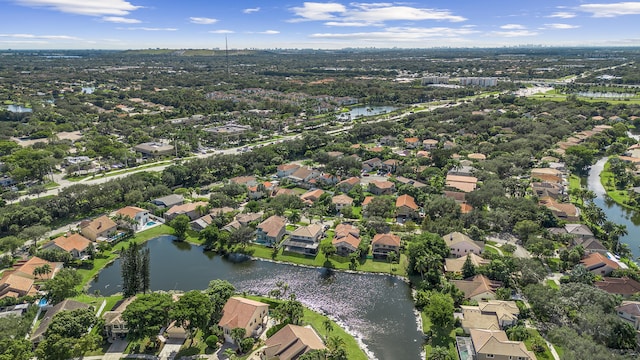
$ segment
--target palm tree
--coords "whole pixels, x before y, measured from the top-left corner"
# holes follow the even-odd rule
[[[45,264],[40,267],[41,269],[41,274],[43,275],[47,275],[51,273],[52,271],[51,266],[49,264]]]
[[[389,262],[391,264],[395,263],[398,259],[398,254],[394,251],[390,251],[392,252],[387,253],[387,259]],[[390,270],[393,270],[391,266],[390,265]]]
[[[428,263],[425,255],[420,255],[415,261],[414,270],[418,271],[420,274],[423,281],[424,279],[424,273],[429,270],[428,269],[429,264]]]
[[[338,360],[341,359],[346,359],[346,344],[343,338],[336,336],[331,336],[327,341],[327,347],[329,354],[328,354],[330,359]]]
[[[330,333],[333,329],[333,325],[330,319],[329,320],[328,318],[323,321],[323,327],[326,333],[326,338],[328,339]]]
[[[292,210],[290,215],[288,216],[288,220],[292,223],[294,224],[299,222],[301,219],[301,215],[299,210]]]
[[[243,328],[235,328],[231,330],[231,337],[234,341],[236,345],[240,346],[240,342],[244,339],[246,334],[246,330]]]
[[[228,358],[226,359],[232,360],[237,359],[237,356],[235,351],[231,348],[227,348],[226,350],[225,348],[224,355]]]

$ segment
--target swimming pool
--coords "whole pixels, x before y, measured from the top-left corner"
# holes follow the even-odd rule
[[[148,221],[146,224],[147,228],[148,227],[155,225],[157,223],[154,221]]]

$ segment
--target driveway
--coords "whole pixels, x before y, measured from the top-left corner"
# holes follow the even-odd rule
[[[159,360],[172,360],[179,351],[185,341],[181,339],[168,339],[164,345],[159,355]]]
[[[504,233],[490,236],[488,236],[487,239],[488,240],[496,242],[496,247],[500,247],[506,244],[510,244],[516,246],[516,249],[513,254],[514,257],[523,258],[530,258],[531,256],[529,252],[525,248],[520,245],[516,243],[518,239],[512,235]]]
[[[111,345],[105,354],[102,360],[119,360],[124,357],[123,354],[125,350],[128,345],[128,341],[123,339],[116,339]]]

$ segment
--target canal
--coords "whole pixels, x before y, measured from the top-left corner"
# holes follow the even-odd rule
[[[640,255],[640,214],[636,211],[625,208],[616,203],[606,195],[606,192],[600,181],[600,175],[608,158],[605,157],[597,161],[596,164],[592,165],[586,182],[588,189],[594,191],[597,196],[594,200],[596,205],[603,209],[607,219],[615,223],[625,225],[627,229],[628,235],[620,238],[620,242],[628,245],[636,261]]]
[[[422,334],[418,329],[410,287],[400,279],[390,276],[336,272],[321,268],[308,268],[264,261],[231,261],[210,253],[203,252],[201,247],[183,243],[172,242],[172,236],[162,236],[146,243],[151,255],[151,289],[156,290],[182,290],[205,289],[211,279],[222,279],[231,282],[238,291],[265,295],[274,288],[277,281],[289,283],[290,289],[305,306],[329,315],[360,341],[370,358],[383,360],[390,359],[420,359],[423,341]],[[99,291],[101,295],[111,295],[120,291],[121,278],[120,261],[117,260],[100,272],[91,285],[89,292]]]

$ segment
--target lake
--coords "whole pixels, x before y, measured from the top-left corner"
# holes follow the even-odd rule
[[[328,315],[358,339],[372,359],[420,359],[423,341],[422,333],[418,328],[410,287],[402,280],[392,276],[336,272],[321,268],[309,268],[264,261],[232,261],[213,254],[203,252],[202,247],[172,241],[172,236],[162,236],[146,243],[151,255],[151,289],[156,290],[182,290],[205,289],[211,279],[222,279],[231,282],[238,291],[265,295],[274,288],[277,281],[289,283],[290,289],[305,306]],[[102,295],[111,295],[121,290],[120,260],[116,260],[102,271],[90,286],[89,293],[99,290]]]
[[[370,116],[388,113],[397,109],[396,107],[390,106],[375,106],[367,107],[361,106],[357,107],[351,108],[349,112],[340,113],[338,116],[339,119],[354,119],[365,116]]]

